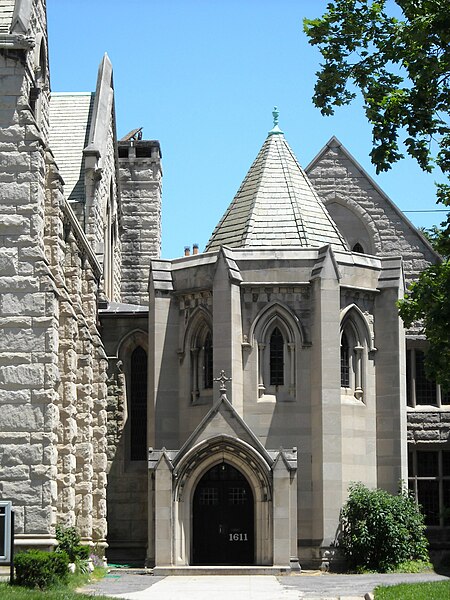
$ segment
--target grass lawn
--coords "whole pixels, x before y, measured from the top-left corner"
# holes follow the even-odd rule
[[[51,589],[43,591],[29,589],[16,586],[11,586],[6,583],[0,583],[0,596],[1,600],[93,600],[93,597],[85,594],[81,594],[74,591],[69,588],[63,587]],[[96,600],[114,600],[114,599],[104,596],[95,596]]]
[[[375,600],[449,600],[450,596],[450,582],[446,581],[440,581],[438,582],[433,582],[410,584],[401,584],[393,586],[381,586],[376,588],[374,594]]]
[[[52,588],[42,591],[18,586],[11,586],[7,583],[0,583],[0,600],[93,600],[92,596],[75,592],[75,589],[93,580],[100,579],[105,575],[106,571],[101,568],[96,568],[92,574],[73,574],[69,576],[69,580],[67,585],[58,585]],[[95,596],[99,600],[114,600],[113,598],[105,596]]]

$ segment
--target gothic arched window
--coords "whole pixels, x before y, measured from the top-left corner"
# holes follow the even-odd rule
[[[349,345],[347,337],[344,331],[341,338],[341,387],[350,387],[350,358]]]
[[[141,346],[137,346],[131,356],[130,381],[130,400],[129,407],[130,429],[130,458],[132,461],[141,460],[146,460],[147,456],[147,354]]]
[[[284,341],[283,336],[279,328],[275,327],[270,337],[270,384],[275,386],[284,385]]]
[[[203,350],[203,360],[204,382],[204,388],[207,389],[213,388],[213,355],[212,336],[209,330],[204,341]]]
[[[359,242],[355,243],[351,250],[356,253],[364,253],[364,250],[362,245]]]
[[[352,396],[359,400],[363,400],[364,366],[365,349],[360,340],[362,338],[355,323],[351,320],[347,319],[341,335],[341,353],[340,357],[341,367],[341,388],[347,388],[344,393],[348,395],[350,390]]]
[[[190,360],[191,398],[193,402],[200,402],[210,397],[213,386],[213,338],[211,330],[206,321],[202,320],[199,325],[195,328],[195,332],[191,337]]]

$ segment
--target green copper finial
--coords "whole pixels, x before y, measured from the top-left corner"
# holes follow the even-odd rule
[[[275,105],[273,112],[272,110],[273,119],[273,123],[274,127],[278,125],[279,113],[278,109]]]
[[[278,122],[279,116],[279,112],[277,107],[275,106],[272,112],[273,118],[273,126],[272,130],[269,131],[269,135],[282,134],[284,134],[283,133],[279,127]]]

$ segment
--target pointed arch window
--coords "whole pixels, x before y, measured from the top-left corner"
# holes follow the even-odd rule
[[[351,250],[356,253],[364,253],[364,249],[362,245],[359,242],[355,243]]]
[[[146,460],[147,456],[147,352],[139,345],[132,353],[131,357],[130,380],[130,403],[129,407],[130,429],[130,459],[133,461],[142,460]]]
[[[343,328],[341,335],[340,363],[341,388],[346,395],[352,395],[359,400],[363,400],[364,368],[364,347],[360,341],[360,335],[358,329],[352,320],[348,319]]]
[[[341,387],[350,387],[350,352],[349,345],[346,333],[344,331],[341,338]]]
[[[297,360],[299,345],[301,338],[297,322],[290,312],[282,306],[277,305],[269,308],[260,320],[255,322],[254,336],[257,342],[258,353],[257,358],[257,382],[258,398],[262,401],[291,401],[296,399]]]
[[[193,402],[198,402],[205,393],[213,388],[213,336],[208,324],[203,321],[191,339],[190,359],[191,383],[191,398]]]
[[[270,337],[270,352],[269,365],[270,373],[270,385],[277,386],[284,385],[284,338],[279,328],[275,327]]]
[[[209,389],[213,388],[213,353],[212,336],[209,330],[205,338],[203,349],[203,360],[204,382],[204,388]]]

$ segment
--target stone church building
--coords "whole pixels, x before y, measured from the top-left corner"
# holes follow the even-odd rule
[[[139,128],[117,139],[112,66],[107,55],[101,60],[95,93],[50,93],[45,0],[0,0],[0,499],[12,501],[16,514],[16,548],[55,546],[55,524],[76,525],[84,542],[105,551],[110,561],[143,561],[163,572],[186,565],[259,565],[292,568],[324,565],[334,558],[340,511],[352,480],[396,492],[399,480],[406,480],[426,514],[429,535],[436,550],[450,549],[450,429],[450,397],[425,378],[423,363],[425,341],[419,330],[404,331],[395,303],[422,269],[440,259],[423,237],[335,137],[302,170],[276,120],[237,193],[210,237],[206,249],[171,260],[160,258],[162,159],[159,141],[143,139]]]

